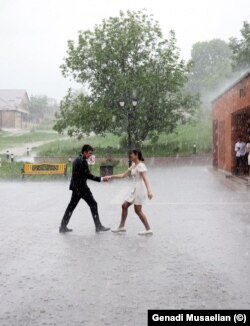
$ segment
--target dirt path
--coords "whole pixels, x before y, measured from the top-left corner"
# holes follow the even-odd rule
[[[27,154],[27,148],[31,149],[30,150],[30,155],[33,156],[32,149],[52,142],[56,140],[57,139],[50,139],[52,140],[48,140],[33,142],[28,142],[24,144],[17,146],[10,146],[0,150],[0,154],[5,154],[8,149],[11,155],[12,152],[15,156],[22,156]]]

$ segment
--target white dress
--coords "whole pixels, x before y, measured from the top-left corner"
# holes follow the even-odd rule
[[[141,172],[145,172],[148,170],[143,162],[141,162],[137,165],[136,166],[133,162],[132,166],[127,170],[131,171],[131,175],[133,179],[134,184],[129,196],[126,200],[128,202],[135,205],[142,205],[143,203],[146,199],[147,198],[146,193],[146,188],[142,177],[140,173]]]

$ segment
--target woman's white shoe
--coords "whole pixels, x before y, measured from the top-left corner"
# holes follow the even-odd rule
[[[145,230],[138,233],[138,235],[153,235],[153,232],[150,228],[149,230]]]
[[[116,233],[121,233],[126,232],[126,231],[125,227],[119,227],[115,229],[110,230],[113,232]]]

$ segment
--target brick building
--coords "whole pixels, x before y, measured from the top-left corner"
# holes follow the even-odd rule
[[[0,129],[19,129],[26,128],[28,124],[29,110],[30,101],[26,91],[24,90],[0,90]]]
[[[247,142],[250,135],[250,71],[249,71],[227,89],[213,101],[212,106],[213,132],[213,165],[219,169],[229,172],[234,172],[235,164],[235,152],[234,147],[239,135],[241,135],[244,141]]]

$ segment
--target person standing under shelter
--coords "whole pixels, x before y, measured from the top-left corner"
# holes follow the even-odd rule
[[[250,172],[250,135],[248,138],[248,142],[246,146],[247,163],[248,166],[247,171],[249,176]]]
[[[239,174],[240,166],[242,169],[244,173],[245,171],[245,161],[246,147],[246,143],[243,141],[242,136],[239,136],[237,141],[235,145],[236,160],[236,164],[235,171],[236,175]]]

